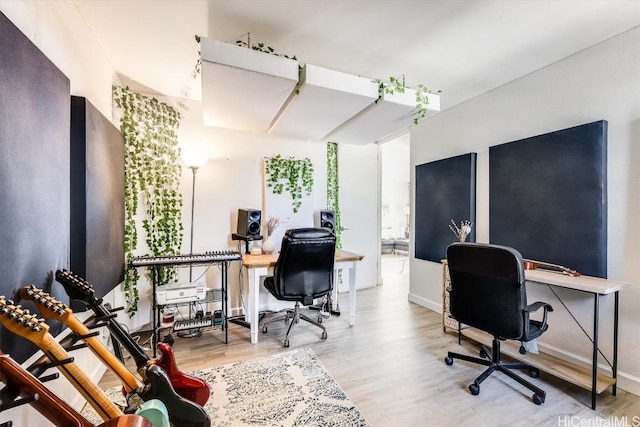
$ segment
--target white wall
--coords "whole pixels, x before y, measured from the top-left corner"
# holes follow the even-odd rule
[[[640,174],[637,166],[640,161],[640,60],[638,49],[640,43],[640,28],[625,33],[427,119],[411,133],[411,152],[412,182],[416,165],[469,152],[478,152],[476,232],[478,242],[488,242],[489,234],[488,178],[488,147],[528,137],[603,119],[608,120],[608,278],[631,283],[621,294],[619,358],[619,386],[640,395],[640,313],[637,309],[640,304],[640,200],[638,193]],[[530,301],[538,299],[550,302],[557,310],[551,313],[549,330],[541,339],[541,345],[565,358],[590,360],[590,344],[548,289],[529,285]],[[437,311],[441,311],[441,264],[412,258],[410,268],[410,300]],[[566,291],[562,297],[581,322],[592,330],[592,298]],[[612,345],[612,297],[601,302],[601,346],[610,356]]]
[[[202,127],[200,102],[188,102],[188,110],[184,112],[178,139],[182,146],[204,148],[211,160],[197,172],[196,192],[194,252],[239,247],[230,238],[231,233],[236,231],[237,208],[262,208],[262,158],[279,154],[286,157],[310,157],[315,167],[314,211],[326,207],[326,144],[281,139],[262,135]],[[72,3],[65,1],[11,1],[1,0],[0,10],[26,34],[71,80],[71,95],[84,96],[107,117],[112,117],[111,84],[118,83],[115,72]],[[365,255],[364,260],[357,267],[357,289],[377,285],[378,222],[377,217],[378,188],[377,145],[362,146],[339,146],[340,201],[344,228],[343,248]],[[180,187],[184,200],[183,215],[186,234],[183,244],[183,252],[189,252],[192,171],[184,167]],[[15,425],[48,425],[42,418],[28,406],[0,413],[0,421],[13,420]],[[134,319],[128,319],[120,313],[118,320],[127,324],[134,330],[148,323],[150,314],[150,293],[148,283],[142,283],[140,311]],[[84,405],[82,399],[64,377],[46,384],[78,410]],[[85,351],[74,354],[76,360],[94,381],[98,381],[106,369],[95,362],[95,358]],[[240,280],[239,263],[234,263],[229,275],[232,307],[241,307],[237,291]],[[206,271],[207,284],[219,284],[219,273],[216,267]],[[116,306],[122,303],[120,288],[116,289],[104,299]],[[348,327],[348,316],[333,319]],[[161,99],[176,106],[177,100]],[[195,269],[194,278],[202,271]],[[344,283],[340,289],[346,288],[349,283]]]

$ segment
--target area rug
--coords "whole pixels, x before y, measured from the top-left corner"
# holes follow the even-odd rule
[[[325,368],[311,349],[300,349],[276,355],[249,360],[191,372],[188,374],[204,379],[211,387],[212,395],[205,407],[211,418],[212,427],[249,426],[307,426],[364,427],[370,425]],[[124,404],[119,386],[106,391],[108,396],[119,404]],[[96,423],[100,421],[96,413],[88,406],[83,414]]]

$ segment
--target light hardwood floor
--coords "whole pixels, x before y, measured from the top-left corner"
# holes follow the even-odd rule
[[[472,396],[466,388],[482,370],[480,366],[456,360],[452,366],[446,366],[443,360],[448,350],[465,351],[474,355],[478,353],[474,345],[465,342],[461,349],[454,335],[442,333],[441,315],[408,301],[408,260],[401,274],[403,256],[385,254],[383,262],[383,286],[358,291],[356,326],[348,327],[348,294],[340,294],[339,301],[343,314],[325,321],[329,339],[321,341],[319,329],[303,322],[294,326],[288,350],[282,347],[285,324],[271,324],[268,333],[260,335],[260,342],[256,345],[249,344],[249,330],[233,324],[229,329],[229,343],[224,345],[221,330],[207,330],[198,338],[175,338],[174,350],[180,367],[184,372],[292,350],[296,348],[311,347],[327,369],[367,419],[372,426],[512,426],[547,426],[617,425],[623,421],[629,426],[640,426],[640,397],[621,390],[614,396],[608,391],[599,396],[597,411],[590,410],[590,393],[541,372],[540,378],[531,380],[548,392],[546,402],[539,407],[531,402],[531,392],[500,373],[495,373],[483,383],[479,396]],[[115,378],[107,372],[100,384],[104,389],[117,385]]]

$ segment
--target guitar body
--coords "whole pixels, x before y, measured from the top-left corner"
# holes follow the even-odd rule
[[[136,414],[143,417],[147,419],[152,423],[154,427],[170,427],[170,422],[166,406],[161,400],[156,399],[152,399],[143,403],[140,407],[136,412]]]
[[[168,412],[172,423],[176,427],[210,427],[211,423],[210,418],[206,411],[200,406],[175,394],[173,387],[167,374],[163,369],[156,365],[150,365],[146,370],[146,377],[149,381],[150,386],[140,396],[146,401],[150,399],[158,399],[165,403]],[[167,400],[167,396],[173,397]]]
[[[55,276],[57,281],[62,284],[69,297],[83,302],[94,311],[97,317],[103,317],[110,332],[116,339],[129,353],[135,362],[138,371],[145,370],[152,365],[157,365],[167,372],[175,391],[179,395],[204,407],[210,396],[210,388],[206,382],[198,378],[184,374],[178,369],[171,347],[164,343],[157,345],[162,355],[156,360],[152,360],[140,346],[114,318],[110,317],[110,311],[103,305],[101,300],[95,297],[93,287],[85,280],[67,270],[57,270]]]
[[[192,376],[186,375],[177,367],[174,354],[171,345],[164,343],[160,343],[157,347],[161,355],[154,361],[149,361],[149,365],[155,364],[159,366],[166,372],[175,391],[181,396],[204,407],[210,396],[210,389],[207,383],[201,379]]]
[[[130,414],[126,414],[116,418],[112,419],[101,424],[96,427],[157,427],[150,420],[144,417],[139,415]]]

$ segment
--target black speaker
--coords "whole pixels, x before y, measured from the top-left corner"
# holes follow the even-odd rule
[[[261,211],[253,209],[238,209],[237,234],[243,236],[259,236],[261,229]]]
[[[326,228],[330,230],[335,233],[335,212],[332,210],[320,210],[319,220],[320,218],[319,224],[320,228]]]

